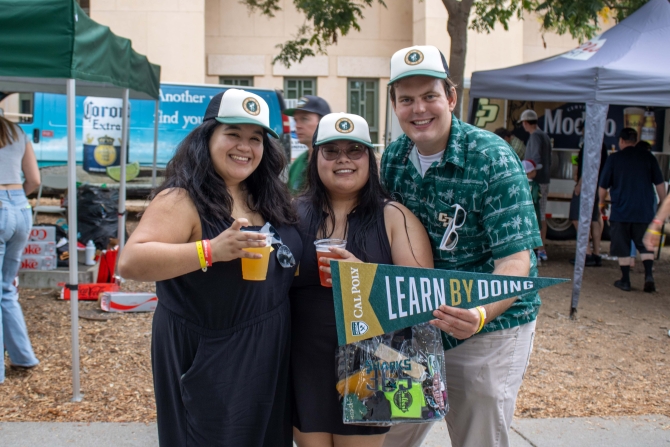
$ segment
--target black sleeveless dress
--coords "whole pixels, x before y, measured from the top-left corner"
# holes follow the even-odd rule
[[[154,316],[152,332],[152,364],[157,411],[157,421],[160,446],[180,447],[187,446],[292,446],[289,367],[290,349],[290,304],[288,293],[296,268],[282,268],[276,258],[276,245],[270,259],[266,281],[246,281],[242,279],[241,259],[216,263],[205,272],[200,270],[178,277],[156,283],[159,303]],[[303,250],[297,228],[290,226],[276,227],[283,243],[289,247],[298,263]],[[213,239],[228,227],[224,222],[212,227],[201,218],[203,239]]]
[[[291,370],[293,399],[293,425],[303,433],[323,432],[341,435],[369,435],[384,434],[390,430],[386,427],[377,427],[346,425],[342,423],[342,408],[336,388],[337,378],[336,355],[338,347],[332,288],[321,287],[320,283],[315,245],[317,226],[314,211],[310,203],[300,200],[298,206],[303,251],[298,273],[290,290],[292,321]],[[346,248],[365,263],[392,264],[391,250],[382,213],[377,223],[366,235],[366,254]],[[355,209],[348,217],[348,235],[362,230]]]

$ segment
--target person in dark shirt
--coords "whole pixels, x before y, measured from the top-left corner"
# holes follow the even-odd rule
[[[552,153],[552,148],[551,141],[548,135],[538,127],[538,117],[536,111],[528,109],[523,111],[519,120],[523,126],[524,130],[530,134],[529,140],[526,145],[525,160],[533,160],[536,166],[542,166],[542,169],[538,170],[534,181],[540,185],[540,216],[541,220],[540,224],[542,242],[546,239],[547,226],[546,221],[546,209],[549,190]],[[544,246],[537,248],[537,256],[542,262],[546,262],[548,259]]]
[[[629,276],[631,259],[630,254],[630,245],[631,239],[640,253],[645,269],[644,292],[655,292],[655,285],[652,273],[653,263],[653,252],[647,250],[643,243],[643,238],[648,225],[654,217],[655,207],[653,190],[646,185],[655,185],[660,202],[664,201],[666,194],[665,183],[656,158],[645,148],[636,146],[637,131],[630,128],[623,128],[620,134],[619,143],[621,151],[609,156],[600,178],[599,187],[599,198],[601,211],[604,212],[606,207],[605,200],[609,188],[611,198],[610,229],[611,241],[610,254],[619,258],[619,263],[622,273],[622,278],[614,283],[615,287],[625,291],[632,290]]]

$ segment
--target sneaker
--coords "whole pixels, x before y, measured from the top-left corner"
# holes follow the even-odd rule
[[[599,255],[592,255],[593,266],[597,267],[601,267],[602,265],[602,257]]]
[[[614,282],[614,286],[624,291],[629,291],[631,290],[631,286],[630,282],[625,282],[621,280],[618,280]]]
[[[645,279],[644,288],[644,292],[650,293],[656,291],[654,278],[651,276],[647,276]]]
[[[548,257],[546,251],[544,250],[538,250],[537,253],[537,259],[543,262],[547,262],[548,261]]]

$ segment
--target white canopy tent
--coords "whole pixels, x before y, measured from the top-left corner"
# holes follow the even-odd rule
[[[494,98],[533,101],[553,101],[586,103],[582,189],[580,205],[580,216],[571,307],[571,316],[576,313],[581,287],[591,214],[597,185],[601,148],[609,104],[626,105],[670,106],[670,52],[667,47],[670,40],[670,4],[668,0],[651,0],[619,24],[582,45],[577,49],[551,58],[507,68],[473,73],[470,92],[470,96],[475,102],[479,98]],[[471,113],[477,107],[471,106]]]

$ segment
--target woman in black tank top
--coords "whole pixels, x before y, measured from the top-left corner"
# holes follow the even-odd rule
[[[185,138],[167,167],[165,182],[152,194],[152,201],[119,257],[119,272],[123,277],[144,281],[156,281],[159,304],[154,316],[152,338],[152,361],[160,446],[292,446],[292,437],[289,384],[290,314],[288,291],[302,253],[301,241],[295,225],[297,218],[286,187],[278,178],[286,164],[282,152],[267,134],[276,135],[269,126],[268,106],[260,96],[240,90],[230,89],[211,99],[202,123]],[[241,227],[259,230],[267,221],[274,227],[274,251],[270,253],[266,279],[262,281],[243,280],[241,258],[257,258],[261,256],[243,249],[266,246],[265,235],[241,232]],[[296,256],[291,260],[286,247]]]
[[[347,261],[432,267],[433,261],[429,240],[424,228],[415,216],[402,205],[392,202],[380,185],[377,161],[372,147],[367,123],[361,116],[333,112],[321,119],[313,139],[314,151],[308,166],[308,190],[297,200],[303,250],[301,264],[290,291],[292,314],[292,338],[291,369],[294,403],[293,415],[294,437],[298,447],[311,446],[381,446],[388,428],[346,425],[342,421],[342,408],[336,388],[337,381],[336,354],[338,348],[332,289],[321,285],[319,277],[319,268],[330,274],[330,268],[318,266],[314,241],[323,238],[347,239],[346,249],[330,249]]]

